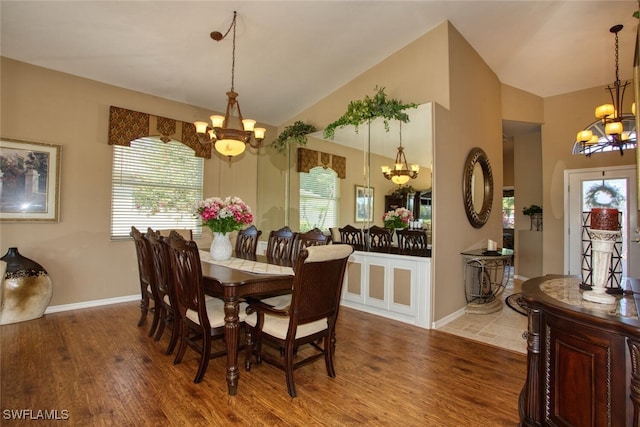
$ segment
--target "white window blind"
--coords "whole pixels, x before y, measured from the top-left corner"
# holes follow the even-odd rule
[[[338,227],[339,195],[339,182],[336,172],[331,169],[325,169],[322,167],[315,167],[308,173],[300,172],[300,232],[306,232],[316,227],[324,231],[329,231],[329,227]]]
[[[201,235],[201,221],[192,214],[196,202],[202,199],[203,189],[203,159],[195,156],[193,150],[177,141],[165,143],[153,138],[142,138],[131,142],[131,147],[114,145],[112,177],[111,239],[127,238],[133,225],[141,231],[146,231],[148,227],[155,229],[185,228],[193,230],[194,235]]]

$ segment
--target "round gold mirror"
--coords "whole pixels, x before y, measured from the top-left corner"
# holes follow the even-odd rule
[[[481,228],[487,221],[491,212],[493,197],[493,178],[490,164],[486,154],[480,147],[475,147],[468,154],[465,164],[463,178],[463,192],[465,211],[471,225],[476,228]]]

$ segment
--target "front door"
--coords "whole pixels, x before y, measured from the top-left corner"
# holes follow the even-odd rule
[[[637,263],[628,263],[629,259],[640,260],[640,245],[629,241],[635,237],[637,225],[637,194],[635,177],[636,169],[632,166],[572,170],[565,171],[565,187],[568,192],[565,196],[565,269],[568,275],[581,275],[583,243],[583,213],[590,211],[592,207],[607,207],[616,208],[621,212],[622,236],[622,249],[621,253],[622,277],[640,277],[640,267]]]

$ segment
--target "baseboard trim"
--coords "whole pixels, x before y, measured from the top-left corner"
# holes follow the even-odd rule
[[[54,313],[74,310],[79,309],[89,308],[107,305],[133,301],[140,300],[140,294],[118,297],[96,300],[53,306],[48,307],[45,311],[45,314],[49,314]]]
[[[460,317],[465,314],[466,307],[463,307],[457,311],[452,313],[449,315],[433,323],[432,329],[439,329],[443,327],[447,324]]]

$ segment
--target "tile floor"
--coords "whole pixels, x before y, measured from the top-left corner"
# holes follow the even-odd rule
[[[516,279],[509,282],[500,296],[502,303],[502,308],[498,311],[488,314],[477,314],[467,313],[445,325],[439,330],[470,339],[486,343],[521,353],[526,355],[526,341],[523,337],[523,333],[527,331],[527,317],[518,313],[506,305],[503,300],[508,296],[520,291],[521,281]]]

